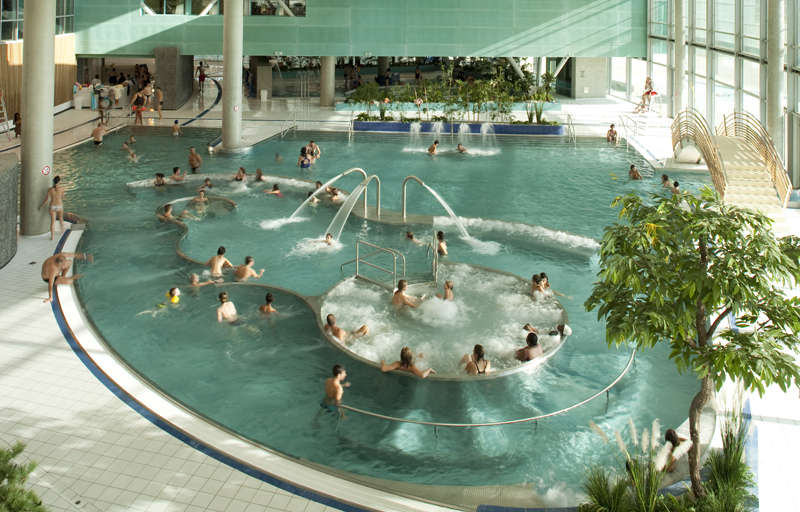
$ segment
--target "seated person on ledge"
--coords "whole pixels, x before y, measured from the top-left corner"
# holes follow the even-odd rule
[[[515,352],[515,358],[520,361],[525,362],[532,360],[543,355],[542,347],[539,345],[537,331],[530,324],[526,324],[525,329],[529,331],[526,340],[526,346],[520,349]]]
[[[610,124],[610,128],[607,132],[606,136],[608,144],[609,143],[616,144],[618,139],[618,135],[614,124]]]
[[[192,273],[190,277],[190,285],[193,287],[201,287],[222,282],[221,278],[217,280],[209,280],[201,282],[198,274]]]
[[[165,179],[165,175],[162,173],[156,173],[155,176],[154,182],[154,186],[158,187],[159,186],[163,186],[167,184]]]
[[[425,379],[428,375],[437,373],[433,368],[429,368],[423,371],[419,370],[413,363],[413,353],[409,347],[403,347],[400,354],[400,360],[387,365],[382,359],[381,364],[381,372],[387,372],[397,370],[408,372],[413,374],[422,379]],[[422,353],[417,356],[423,358]]]
[[[470,375],[481,375],[489,373],[491,364],[485,357],[484,350],[481,344],[475,344],[472,354],[468,354],[463,357],[461,362],[465,365],[465,372]]]
[[[360,326],[359,328],[349,333],[336,325],[336,317],[332,314],[328,314],[326,318],[326,324],[324,327],[324,332],[329,333],[343,343],[346,343],[348,336],[352,335],[355,339],[366,335],[369,333],[369,328],[365,325]]]
[[[48,283],[48,297],[42,302],[52,302],[53,292],[54,285],[62,284],[69,285],[83,276],[80,273],[68,278],[66,275],[72,264],[73,259],[83,259],[93,264],[93,255],[84,253],[74,253],[62,252],[49,257],[43,262],[41,270],[41,276],[44,282]]]
[[[677,433],[674,429],[668,429],[665,433],[665,441],[671,443],[670,454],[670,460],[665,469],[666,472],[672,472],[675,470],[675,466],[677,459],[672,455],[677,447],[688,439],[677,436],[679,435]]]
[[[416,308],[418,304],[418,299],[415,297],[409,296],[404,293],[407,288],[407,282],[404,278],[398,281],[397,288],[394,293],[391,301],[395,308],[400,309],[405,306]]]

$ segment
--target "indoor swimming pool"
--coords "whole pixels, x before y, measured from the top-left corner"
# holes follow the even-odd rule
[[[188,128],[183,138],[152,128],[110,134],[101,148],[86,144],[55,154],[55,170],[67,184],[66,208],[89,222],[78,249],[95,254],[94,265],[77,264],[79,296],[88,317],[113,351],[151,383],[199,414],[237,434],[290,457],[375,480],[449,486],[524,485],[541,495],[552,492],[575,495],[588,464],[619,464],[617,448],[603,443],[588,427],[590,419],[609,432],[626,429],[630,418],[638,425],[649,425],[657,417],[666,428],[681,424],[698,385],[692,375],[678,375],[662,347],[637,355],[635,365],[610,392],[576,409],[536,422],[484,427],[440,427],[392,421],[347,410],[343,420],[321,408],[322,385],[333,364],[345,364],[352,386],[345,390],[344,404],[381,415],[435,423],[491,423],[537,416],[569,407],[602,390],[626,368],[631,350],[607,348],[603,325],[583,309],[598,269],[595,252],[604,227],[616,219],[611,199],[626,192],[668,194],[639,154],[595,140],[549,138],[465,136],[466,155],[454,150],[459,138],[442,134],[439,156],[424,152],[434,136],[423,133],[417,140],[405,135],[298,132],[264,141],[243,154],[206,154],[205,146],[217,132]],[[340,205],[326,201],[303,209],[293,222],[287,222],[318,180],[324,182],[354,166],[380,178],[382,206],[387,220],[400,211],[403,179],[413,174],[435,191],[460,219],[454,220],[422,185],[408,182],[408,214],[433,216],[432,226],[413,216],[409,225],[377,222],[354,213],[341,224],[341,236],[331,246],[322,241]],[[433,250],[405,239],[409,230],[426,243],[443,230],[450,255],[440,258],[438,286],[416,284],[415,294],[441,293],[444,279],[455,282],[453,303],[431,298],[414,311],[395,312],[389,305],[391,290],[353,277],[356,241],[361,240],[403,255],[411,282],[431,281]],[[546,362],[495,378],[469,378],[460,371],[459,359],[479,342],[498,371],[517,368],[512,351],[525,345],[524,323],[532,323],[546,334],[565,318],[571,333]],[[246,284],[226,283],[195,288],[188,286],[192,272],[208,280],[202,266],[222,245],[234,266],[250,255],[265,275]],[[421,380],[394,373],[382,374],[373,362],[395,360],[404,345],[423,355],[416,363],[462,379]],[[187,148],[193,144],[205,158],[201,172],[184,183],[159,187],[126,185],[187,164]],[[367,323],[371,334],[349,343],[345,352],[319,330],[327,313],[334,313],[348,331]],[[218,292],[227,291],[241,317],[235,326],[216,322]],[[528,295],[531,274],[546,272],[556,295],[535,303]],[[231,199],[236,208],[213,201],[202,208],[189,201],[207,175],[214,183],[208,195]],[[298,152],[311,138],[322,147],[322,158],[309,170],[296,167]],[[156,211],[174,200],[176,213],[188,210],[185,226],[158,221]],[[670,176],[691,192],[709,182],[703,174]],[[265,183],[231,181],[240,165],[252,176],[257,167],[267,175]],[[169,287],[179,286],[184,294],[177,306],[159,307]],[[120,146],[134,132],[139,163],[130,163]],[[362,175],[353,172],[334,183],[348,192],[357,188]],[[257,311],[270,291],[278,313],[266,316]],[[626,176],[630,163],[641,168],[646,179],[635,183]],[[375,183],[367,188],[369,207],[377,204]],[[283,197],[262,193],[278,182]],[[390,269],[393,257],[385,255],[376,264]],[[542,336],[544,348],[562,341]],[[392,284],[378,270],[373,279]]]

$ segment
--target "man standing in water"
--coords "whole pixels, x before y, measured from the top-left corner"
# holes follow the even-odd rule
[[[205,266],[211,267],[211,276],[217,278],[222,276],[222,270],[225,268],[232,268],[233,266],[230,262],[224,255],[226,251],[225,246],[220,246],[218,250],[216,255],[209,259]]]
[[[191,173],[195,174],[202,165],[202,159],[199,154],[197,154],[194,147],[190,147],[189,150],[188,162],[191,169]]]
[[[262,277],[265,269],[261,268],[259,273],[256,273],[253,268],[254,262],[254,258],[251,256],[246,256],[244,265],[237,266],[235,269],[235,280],[240,282],[244,282],[252,277],[258,279]]]
[[[105,126],[101,120],[91,133],[92,140],[95,146],[99,146],[103,144],[103,137],[106,132]]]
[[[53,289],[56,284],[71,284],[83,276],[79,274],[69,277],[66,276],[72,264],[73,259],[82,259],[93,263],[93,258],[91,254],[81,253],[58,253],[44,260],[42,265],[41,276],[44,282],[48,283],[48,297],[42,302],[52,302]]]
[[[221,304],[217,309],[217,321],[220,323],[224,321],[230,323],[236,321],[238,317],[236,309],[233,303],[229,299],[228,293],[223,291],[219,294],[218,299]]]
[[[63,207],[63,201],[64,191],[60,186],[60,176],[55,176],[53,179],[53,186],[49,188],[46,196],[40,206],[40,210],[49,201],[50,203],[49,210],[51,222],[50,223],[51,240],[54,240],[54,234],[56,217],[57,215],[60,223],[61,232],[64,232]]]
[[[335,364],[332,369],[332,377],[325,380],[324,389],[325,387],[325,397],[323,403],[323,407],[330,409],[334,406],[338,406],[341,402],[343,395],[344,387],[350,387],[350,383],[345,383],[344,380],[348,377],[344,367],[338,364]]]
[[[435,140],[433,144],[428,148],[427,152],[431,155],[436,155],[439,143],[439,141]]]

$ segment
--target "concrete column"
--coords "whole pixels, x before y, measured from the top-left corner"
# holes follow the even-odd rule
[[[320,106],[325,107],[334,107],[335,87],[335,69],[336,57],[330,56],[322,56],[320,60]]]
[[[243,2],[239,0],[226,2],[224,10],[223,51],[224,68],[223,73],[223,102],[222,144],[224,149],[235,149],[241,146],[242,71],[243,53]]]
[[[53,145],[54,121],[53,117],[55,65],[54,61],[55,3],[50,0],[27,0],[24,7],[25,31],[23,45],[23,94],[22,113],[24,124],[22,135],[22,168],[21,231],[22,235],[38,235],[49,231],[49,214],[47,210],[39,208],[53,177]]]
[[[767,129],[779,153],[783,154],[783,114],[786,86],[786,75],[784,71],[784,65],[786,58],[786,15],[785,0],[768,0],[767,37]]]
[[[547,57],[539,57],[538,60],[537,83],[541,80],[541,76],[547,72]]]
[[[686,104],[683,83],[686,67],[684,55],[684,50],[686,41],[683,0],[674,0],[674,18],[673,22],[675,46],[674,45],[672,106],[672,113],[673,117],[683,110]]]
[[[190,98],[193,91],[193,55],[180,55],[180,49],[176,47],[153,48],[155,59],[155,65],[157,72],[156,85],[162,88],[164,98],[163,110],[173,110],[179,108]]]

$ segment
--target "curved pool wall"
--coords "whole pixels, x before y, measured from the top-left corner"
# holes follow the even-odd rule
[[[165,286],[183,283],[192,266],[186,266],[174,255],[174,234],[168,226],[159,227],[152,214],[156,206],[187,192],[143,190],[119,195],[126,177],[148,178],[164,161],[182,163],[187,142],[148,136],[143,130],[136,135],[145,138],[136,150],[144,157],[138,167],[84,145],[59,155],[58,170],[72,179],[78,189],[70,193],[71,208],[93,221],[81,245],[92,249],[99,258],[78,286],[88,314],[120,356],[171,395],[236,432],[282,452],[374,478],[454,485],[474,485],[477,477],[497,485],[526,482],[532,490],[548,488],[553,481],[568,482],[564,493],[574,493],[585,462],[614,463],[614,450],[600,450],[586,425],[591,418],[606,429],[623,428],[629,414],[640,424],[658,416],[666,426],[682,422],[687,399],[697,387],[693,379],[678,377],[658,350],[643,356],[605,404],[590,405],[584,411],[540,424],[532,435],[530,429],[444,433],[352,418],[337,430],[323,419],[313,427],[322,378],[328,374],[331,361],[341,359],[319,335],[316,321],[288,296],[281,297],[287,320],[261,327],[260,335],[222,331],[212,324],[191,340],[182,340],[181,331],[213,314],[213,286],[183,298],[185,308],[154,317],[136,314],[152,308],[163,297]],[[353,382],[344,401],[379,411],[452,420],[548,409],[567,400],[558,387],[568,380],[580,391],[604,380],[626,355],[606,349],[602,337],[591,334],[603,329],[580,307],[593,277],[592,262],[536,253],[533,264],[520,256],[528,250],[510,246],[509,252],[492,255],[472,254],[455,239],[452,246],[487,266],[523,273],[545,266],[555,287],[575,297],[565,303],[573,324],[582,327],[535,382],[513,376],[490,383],[422,383],[385,375],[353,361],[346,363]],[[331,216],[320,208],[301,230],[282,232],[278,238],[265,234],[252,213],[235,212],[242,229],[259,244],[226,227],[222,232],[241,243],[233,262],[260,246],[255,259],[270,263],[270,283],[292,282],[304,294],[320,294],[335,275],[321,284],[301,269],[289,270],[280,257],[294,247],[284,239],[295,240],[327,222]],[[270,158],[285,144],[301,145],[299,140],[267,143],[242,157],[208,157],[205,166],[230,172],[241,164],[251,169]],[[568,218],[554,229],[580,224],[588,236],[595,236],[612,213],[600,208],[591,219],[593,229]],[[392,238],[382,227],[351,220],[344,234],[347,242],[367,228],[367,234]],[[188,238],[187,252],[207,258],[208,240]],[[440,174],[441,182],[425,178],[436,190],[455,189],[453,172]],[[121,259],[132,271],[112,283],[100,277],[112,273]],[[313,266],[324,267],[347,258],[342,255],[315,255]],[[529,220],[528,215],[515,218],[513,202],[497,214],[516,222]],[[259,294],[244,291],[236,300],[243,304],[260,304]],[[290,214],[292,209],[264,201],[278,208],[264,213],[271,218]],[[349,166],[335,164],[335,172],[320,166],[313,170],[321,179]],[[147,255],[131,254],[122,239],[147,248]],[[280,425],[265,425],[263,419],[286,409]],[[514,453],[529,442],[530,436],[536,436],[536,453]],[[213,221],[202,225],[212,241],[220,238]],[[457,212],[466,210],[452,194],[443,193]],[[658,388],[667,385],[674,391],[669,398],[660,397]],[[518,396],[518,404],[483,399]],[[559,467],[544,469],[543,460],[561,460]],[[332,143],[323,147],[330,160],[336,161]],[[128,300],[120,304],[119,286],[127,291]],[[591,188],[591,176],[578,189]],[[647,186],[622,182],[622,188]],[[138,332],[135,341],[121,333]],[[317,133],[299,136],[323,140]],[[291,377],[299,373],[307,377],[299,381]],[[464,445],[474,447],[466,457]],[[306,404],[295,397],[311,397]],[[208,137],[199,130],[197,140]],[[299,438],[307,444],[295,446]]]

